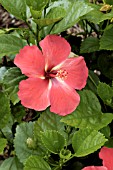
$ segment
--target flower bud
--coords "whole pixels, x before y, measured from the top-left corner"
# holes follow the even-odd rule
[[[33,139],[29,137],[29,139],[28,137],[26,142],[28,147],[28,148],[33,149],[37,148],[36,147],[36,144]]]
[[[71,151],[70,150],[62,149],[60,152],[60,158],[65,159],[69,159],[71,155]]]

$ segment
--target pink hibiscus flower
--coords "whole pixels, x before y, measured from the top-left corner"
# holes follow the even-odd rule
[[[44,110],[50,105],[50,111],[58,114],[64,116],[74,111],[80,102],[80,98],[78,94],[74,89],[80,90],[86,85],[86,81],[88,76],[88,71],[83,57],[67,58],[71,52],[71,48],[68,42],[64,38],[54,35],[48,35],[39,43],[42,51],[35,45],[31,46],[26,46],[22,49],[20,51],[16,56],[14,60],[14,64],[21,69],[22,73],[29,77],[27,79],[21,81],[19,85],[19,90],[18,95],[20,99],[23,106],[39,111]]]
[[[103,166],[89,166],[82,169],[83,170],[113,170],[113,148],[110,148],[104,147],[100,150],[99,157],[99,158],[103,160]]]

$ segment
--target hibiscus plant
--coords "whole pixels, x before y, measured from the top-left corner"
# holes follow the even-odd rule
[[[9,13],[11,17],[23,23],[22,27],[10,26],[0,27],[0,170],[78,170],[113,170],[113,79],[113,0],[11,0],[0,0],[1,7]]]

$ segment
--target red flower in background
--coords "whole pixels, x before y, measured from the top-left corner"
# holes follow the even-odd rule
[[[80,90],[86,85],[86,81],[88,76],[88,71],[83,57],[67,58],[71,52],[71,48],[68,42],[64,38],[54,35],[48,35],[40,42],[40,46],[42,49],[42,53],[36,45],[31,46],[26,46],[20,50],[20,53],[16,55],[14,62],[17,66],[21,69],[22,73],[29,77],[27,79],[21,81],[19,85],[19,90],[18,95],[20,99],[23,106],[40,111],[41,110],[45,110],[50,104],[50,110],[55,113],[64,116],[74,111],[80,102],[80,98],[78,94],[74,89]]]
[[[110,148],[104,147],[100,150],[99,157],[99,158],[103,160],[103,166],[89,166],[82,169],[83,170],[113,170],[113,148]]]

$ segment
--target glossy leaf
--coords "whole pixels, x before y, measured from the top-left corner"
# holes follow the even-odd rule
[[[89,37],[87,38],[82,42],[80,50],[80,53],[89,53],[94,52],[99,50],[99,39],[95,37]]]
[[[25,163],[25,165],[24,170],[31,170],[29,169],[34,170],[51,170],[51,169],[49,165],[42,157],[36,156],[30,156]]]
[[[100,82],[99,83],[99,84],[97,88],[97,91],[99,96],[102,100],[108,102],[106,101],[110,102],[110,99],[112,102],[113,95],[113,91],[112,86],[111,88],[108,84]]]
[[[42,14],[42,11],[39,11],[35,10],[31,7],[30,6],[30,11],[32,15],[32,16],[34,19],[35,22],[36,20],[37,19],[41,18]]]
[[[35,123],[34,126],[34,137],[35,139],[38,143],[38,147],[42,149],[43,152],[47,150],[46,149],[43,144],[41,138],[41,132],[46,132],[46,130],[55,130],[61,133],[65,138],[66,140],[67,138],[67,134],[63,131],[65,131],[64,123],[60,122],[61,118],[62,117],[49,111],[49,109],[45,110],[47,111],[42,112],[42,113],[38,119]]]
[[[97,94],[97,87],[99,83],[99,78],[94,72],[94,71],[89,70],[89,74],[86,86],[85,85],[85,89],[91,90],[93,92]]]
[[[8,116],[8,121],[6,125],[5,125],[3,129],[2,127],[2,132],[4,135],[4,137],[9,141],[7,142],[13,143],[14,136],[13,133],[12,129],[14,122],[12,115],[11,114],[9,118]]]
[[[16,153],[17,156],[21,163],[22,162],[23,164],[28,157],[35,154],[35,155],[39,153],[37,152],[36,148],[34,151],[34,149],[30,149],[27,144],[27,139],[29,138],[33,139],[33,123],[31,122],[27,123],[23,123],[17,126],[16,131],[14,142],[14,145]]]
[[[0,35],[0,57],[3,57],[5,55],[15,54],[18,53],[21,48],[23,48],[24,45],[22,40],[19,38],[13,35],[9,34],[2,34],[4,35]]]
[[[82,19],[86,19],[91,22],[97,24],[98,24],[103,21],[109,19],[111,19],[113,15],[113,9],[108,13],[104,13],[100,11],[100,10],[102,6],[101,5],[91,4],[90,5],[93,9],[93,10],[89,12],[89,13],[82,17]]]
[[[92,10],[92,8],[83,2],[77,2],[79,1],[72,3],[71,4],[67,10],[66,16],[57,24],[54,26],[51,32],[51,34],[58,33],[59,33],[66,30],[68,28],[72,26],[78,22],[80,18],[81,17],[86,14]]]
[[[43,10],[46,5],[47,5],[48,1],[49,0],[26,0],[27,5],[30,6],[35,10],[39,11]]]
[[[70,7],[71,6],[71,2],[67,0],[63,1],[59,0],[55,1],[50,3],[52,4],[47,8],[47,11],[50,11],[51,9],[61,7],[65,9],[66,13],[65,15],[67,15],[67,11]],[[55,24],[50,24],[52,25],[49,25],[45,27],[43,27],[43,29],[41,31],[41,35],[43,38],[47,35],[50,34],[51,31],[54,25]]]
[[[75,156],[80,157],[85,156],[96,151],[97,150],[102,146],[104,145],[104,144],[107,140],[101,133],[97,131],[92,129],[86,129],[88,128],[81,130],[80,130],[76,132],[75,133],[72,139],[72,145],[75,152]]]
[[[41,27],[46,26],[54,23],[60,20],[65,16],[65,12],[64,8],[60,7],[55,7],[51,9],[50,10],[46,16],[45,18],[37,19],[38,20],[34,19],[34,21]]]
[[[5,126],[8,122],[10,115],[11,117],[10,112],[10,104],[9,100],[6,95],[2,92],[0,90],[0,129],[4,127],[5,127]]]
[[[72,114],[68,115],[61,119],[61,121],[67,124],[67,125],[74,126],[74,127],[83,129],[87,127],[90,128],[98,130],[109,124],[113,119],[113,114],[108,113],[104,114],[101,111],[101,107],[99,102],[95,94],[90,91],[86,90],[80,92],[80,96],[81,100],[79,105],[75,111]]]
[[[40,137],[40,132],[45,132],[47,130],[55,130],[59,132],[64,135],[65,127],[64,128],[64,123],[60,122],[61,118],[62,117],[49,111],[49,109],[45,110],[47,111],[42,112],[42,113],[39,119],[35,122],[34,127],[34,135],[37,139],[38,141]]]
[[[113,38],[112,40],[113,34],[113,27],[109,28],[111,29],[107,29],[105,30],[103,35],[102,36],[100,40],[100,49],[109,50],[113,50]]]
[[[41,135],[41,139],[45,147],[51,152],[55,154],[59,153],[61,149],[65,146],[65,140],[63,136],[64,135],[62,135],[57,131],[47,130],[49,131],[42,132]]]
[[[20,70],[16,67],[12,68],[11,68],[6,71],[3,78],[4,90],[8,95],[10,99],[14,105],[19,102],[19,101],[18,94],[17,96],[19,82],[23,79],[25,79],[25,78],[24,74],[23,76]]]
[[[18,157],[11,157],[9,158],[5,160],[4,160],[0,167],[0,170],[22,170],[23,169],[23,165],[21,164],[17,158]]]
[[[110,133],[110,128],[111,127],[107,126],[103,128],[99,131],[103,134],[104,134],[104,135],[106,138],[110,138],[111,132]]]
[[[6,147],[7,141],[5,138],[0,138],[0,154],[2,154],[5,147]]]
[[[25,0],[0,0],[0,1],[3,6],[8,12],[12,14],[16,17],[20,19],[23,19],[24,20],[26,16],[26,4]]]

